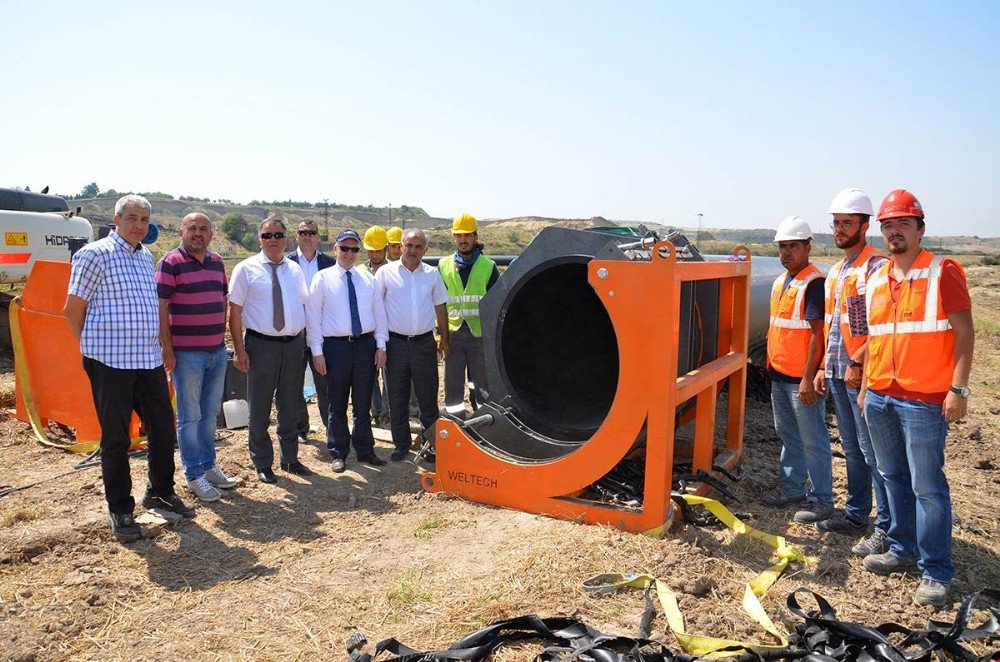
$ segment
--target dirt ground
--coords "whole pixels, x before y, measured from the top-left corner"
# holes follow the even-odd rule
[[[105,518],[99,469],[86,469],[0,498],[0,659],[209,659],[345,657],[343,639],[360,630],[373,642],[391,635],[420,650],[442,648],[491,621],[523,614],[577,615],[604,632],[635,635],[644,604],[639,592],[596,598],[583,593],[580,582],[598,572],[648,572],[665,578],[679,593],[689,632],[741,639],[768,641],[738,607],[744,584],[771,563],[770,549],[722,530],[677,524],[663,540],[481,505],[420,491],[417,468],[408,461],[377,469],[349,462],[346,474],[333,474],[321,442],[304,445],[299,456],[317,475],[303,479],[280,472],[277,486],[252,481],[244,431],[225,432],[218,446],[220,465],[248,480],[217,503],[198,506],[197,517],[127,546],[113,541]],[[732,509],[752,514],[754,527],[787,536],[810,560],[791,568],[763,599],[764,607],[779,626],[791,631],[797,621],[784,606],[786,594],[801,585],[827,597],[842,618],[874,625],[890,620],[921,628],[933,613],[910,602],[920,578],[914,574],[884,578],[868,574],[849,550],[853,539],[822,535],[813,528],[790,523],[790,512],[769,511],[757,502],[777,484],[780,443],[774,438],[769,405],[750,399],[747,404],[746,477],[732,488],[740,500]],[[955,516],[956,595],[1000,582],[1000,268],[970,267],[978,332],[969,416],[949,433],[947,459]],[[27,425],[8,416],[0,421],[1,483],[20,486],[68,471],[79,458],[37,445]],[[527,645],[497,653],[500,661],[531,659],[539,647]],[[843,457],[834,456],[835,490],[841,507],[846,486]],[[676,649],[677,645],[660,615],[654,623],[654,635]],[[136,495],[146,480],[143,460],[131,463]],[[1000,647],[996,638],[975,644],[980,654]],[[954,607],[932,615],[950,620]],[[386,457],[390,446],[382,441],[379,452]]]

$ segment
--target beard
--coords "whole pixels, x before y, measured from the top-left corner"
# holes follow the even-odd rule
[[[899,238],[898,241],[894,242],[890,240],[886,242],[888,249],[892,254],[902,254],[906,253],[908,249],[908,245],[905,239]]]
[[[838,249],[848,249],[857,245],[861,239],[861,230],[860,227],[852,234],[840,239],[836,237],[834,238],[835,244]]]

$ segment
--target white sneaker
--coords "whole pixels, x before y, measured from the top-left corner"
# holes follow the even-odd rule
[[[229,489],[239,485],[242,481],[238,478],[229,478],[216,464],[205,472],[204,477],[210,484],[218,488],[225,489]]]
[[[207,479],[206,474],[195,479],[186,481],[187,486],[198,499],[204,502],[213,502],[220,499],[220,493]]]

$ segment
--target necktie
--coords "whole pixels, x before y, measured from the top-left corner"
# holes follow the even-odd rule
[[[362,332],[356,289],[352,277],[352,271],[346,271],[351,320],[351,331],[353,336],[360,336]]]
[[[273,325],[276,331],[280,331],[284,328],[285,323],[282,292],[277,274],[277,268],[281,265],[269,262],[272,273],[272,293],[273,315]]]

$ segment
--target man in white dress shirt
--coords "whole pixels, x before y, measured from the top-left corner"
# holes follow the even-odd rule
[[[240,370],[248,373],[247,384],[249,411],[249,451],[259,480],[268,484],[278,481],[273,471],[273,445],[268,431],[272,401],[276,404],[281,470],[303,476],[311,475],[311,471],[298,460],[298,444],[296,428],[297,411],[303,384],[302,358],[304,350],[305,304],[307,289],[301,269],[284,255],[288,241],[284,221],[272,216],[264,220],[259,227],[260,253],[237,264],[231,276],[229,322],[234,348],[234,365]]]
[[[437,363],[437,347],[434,338],[435,321],[441,334],[440,351],[446,357],[449,350],[449,332],[446,304],[449,297],[439,271],[421,261],[427,249],[427,235],[420,229],[411,229],[402,234],[402,259],[391,262],[378,270],[375,280],[385,304],[389,336],[387,351],[387,384],[389,395],[392,437],[395,448],[391,460],[399,461],[405,458],[411,444],[407,405],[412,384],[419,406],[421,424],[425,431],[433,425],[439,414],[438,401],[439,377]]]
[[[337,265],[319,272],[311,284],[306,308],[307,324],[307,338],[317,372],[326,376],[330,403],[328,426],[327,447],[333,457],[332,470],[337,473],[345,471],[345,462],[352,443],[359,461],[374,466],[382,466],[386,464],[375,452],[371,426],[370,405],[376,370],[385,366],[387,333],[385,311],[382,298],[378,295],[374,279],[368,271],[356,268],[357,257],[361,247],[360,236],[354,230],[343,230],[338,235],[336,245]],[[349,430],[347,420],[347,406],[349,397],[352,405],[354,426]]]
[[[307,289],[318,272],[332,266],[336,263],[335,259],[319,251],[317,247],[319,241],[317,224],[311,220],[305,220],[298,224],[296,239],[298,244],[297,249],[289,254],[288,258],[300,266],[302,271]],[[326,380],[323,376],[316,373],[311,361],[312,355],[306,345],[302,370],[312,370],[313,381],[316,389],[317,403],[323,425],[322,433],[325,438],[329,408]],[[310,430],[309,414],[304,396],[299,403],[297,429],[300,443],[307,441]]]

